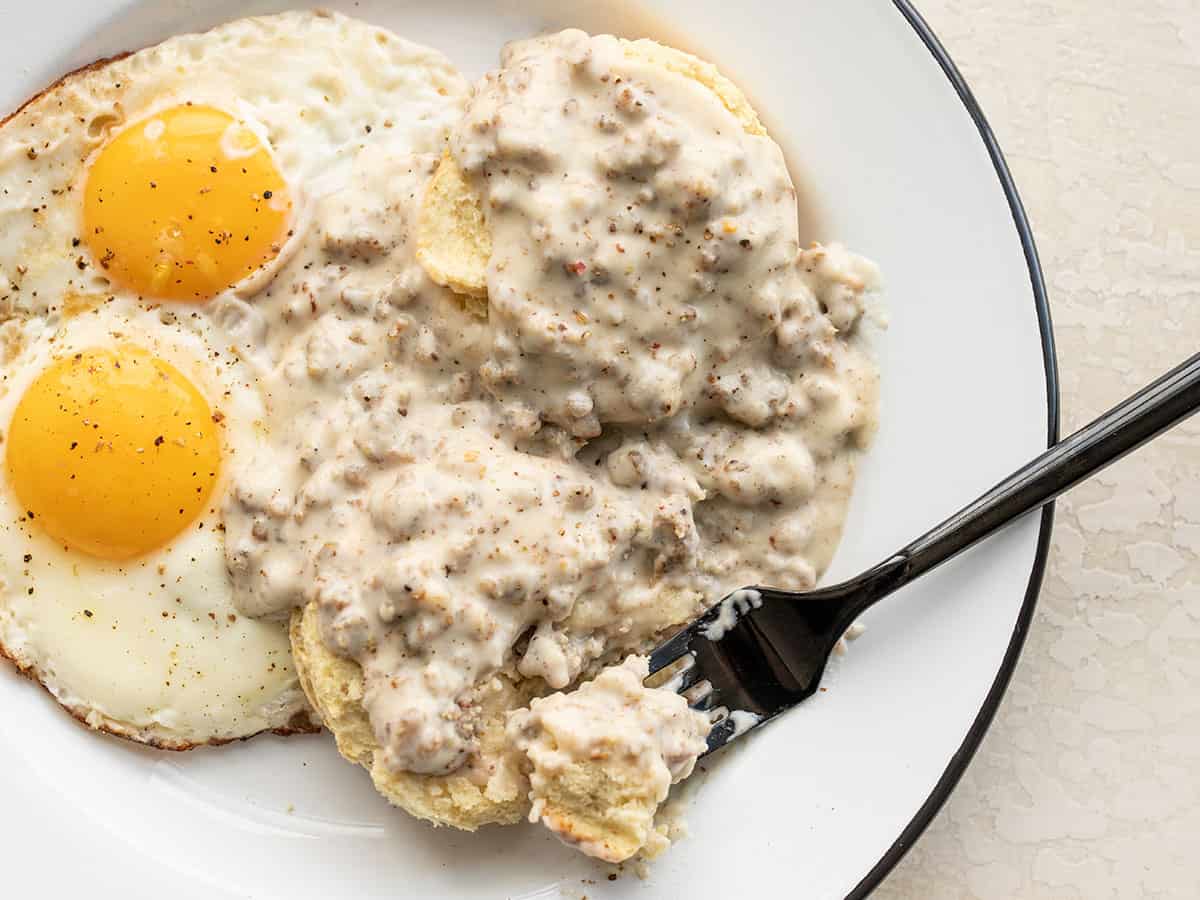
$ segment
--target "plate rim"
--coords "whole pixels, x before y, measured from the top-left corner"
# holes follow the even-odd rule
[[[908,852],[942,808],[970,764],[992,722],[1013,675],[1033,619],[1048,560],[1056,505],[1052,501],[1042,509],[1035,554],[1022,605],[1001,665],[977,715],[928,797],[886,852],[846,896],[846,900],[863,900],[874,891]],[[984,144],[1005,195],[1023,249],[1038,320],[1046,386],[1048,448],[1060,440],[1060,390],[1056,345],[1045,280],[1033,232],[1018,190],[1002,150],[986,116],[964,76],[932,28],[910,0],[893,0],[894,6],[919,37],[950,82],[972,120]]]

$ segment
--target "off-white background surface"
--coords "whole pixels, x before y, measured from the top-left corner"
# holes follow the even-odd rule
[[[1053,553],[1039,610],[1013,685],[981,750],[943,812],[876,895],[884,900],[1087,900],[1200,897],[1200,426],[1200,420],[1183,426],[1060,501]],[[1200,2],[1190,0],[921,0],[919,6],[964,71],[1001,141],[1030,214],[1046,273],[1058,337],[1065,435],[1200,347]]]

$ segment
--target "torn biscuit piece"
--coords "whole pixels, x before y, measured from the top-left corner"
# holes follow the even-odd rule
[[[686,699],[670,690],[644,687],[649,665],[645,657],[629,657],[623,664],[605,669],[594,680],[569,693],[558,693],[533,701],[529,709],[512,713],[508,725],[510,740],[525,756],[530,781],[531,821],[539,821],[565,842],[602,861],[619,863],[641,852],[647,857],[657,855],[669,844],[655,824],[655,816],[671,785],[689,776],[704,750],[711,725],[708,716],[689,708]]]

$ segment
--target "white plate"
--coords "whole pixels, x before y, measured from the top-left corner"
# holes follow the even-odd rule
[[[149,751],[85,732],[29,683],[0,671],[0,844],[6,893],[195,896],[546,898],[801,896],[813,900],[863,895],[882,877],[937,809],[971,755],[999,699],[1032,612],[1051,522],[1033,516],[885,603],[868,617],[868,631],[826,681],[829,690],[762,732],[709,761],[690,789],[692,834],[655,865],[647,882],[626,873],[616,880],[535,828],[489,829],[475,836],[431,829],[387,808],[359,769],[340,761],[328,737],[262,738],[230,748],[177,755]],[[830,577],[847,576],[895,549],[1044,447],[1057,426],[1052,341],[1033,245],[1002,161],[979,113],[936,42],[911,10],[882,0],[769,0],[732,6],[725,0],[656,0],[638,11],[619,3],[362,0],[331,5],[442,49],[472,77],[495,65],[501,43],[541,28],[571,25],[675,41],[716,61],[748,90],[788,152],[813,206],[809,237],[841,240],[878,261],[887,277],[892,326],[882,341],[883,419],[878,441],[864,467],[845,538]],[[267,1],[41,0],[0,11],[0,46],[7,76],[0,88],[0,108],[8,108],[73,66],[230,18],[287,7]]]

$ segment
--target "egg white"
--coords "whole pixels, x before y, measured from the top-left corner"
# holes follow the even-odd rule
[[[316,197],[341,190],[362,147],[386,143],[410,154],[441,153],[448,124],[462,112],[470,88],[442,53],[412,43],[374,26],[333,13],[294,11],[272,16],[233,21],[205,33],[182,35],[120,59],[72,75],[0,123],[0,315],[51,315],[60,307],[63,291],[106,296],[115,290],[82,244],[81,196],[88,163],[113,134],[164,109],[189,102],[216,107],[238,119],[264,139],[296,202],[291,236],[280,255],[235,291],[246,297],[269,282],[312,223],[308,213]]]
[[[358,198],[354,164],[364,148],[387,148],[399,155],[441,153],[449,124],[461,114],[469,87],[443,55],[365,23],[334,14],[299,11],[229,23],[206,33],[186,35],[71,75],[0,123],[0,431],[6,431],[24,389],[54,357],[78,349],[137,343],[184,373],[224,417],[222,474],[202,515],[165,547],[129,563],[108,563],[63,548],[22,517],[10,485],[0,483],[0,648],[75,715],[97,728],[161,746],[179,748],[242,737],[267,729],[309,728],[308,709],[296,680],[283,624],[243,618],[235,606],[225,562],[220,513],[231,472],[254,457],[255,442],[267,438],[255,367],[271,365],[255,295],[289,270],[303,272],[323,197],[337,195],[347,208],[369,208],[371,197]],[[156,308],[122,292],[87,251],[81,209],[87,166],[98,150],[124,127],[187,101],[215,107],[243,122],[265,141],[294,201],[290,238],[277,258],[205,306],[169,302]]]
[[[205,512],[168,545],[129,562],[108,562],[63,547],[25,517],[6,478],[0,493],[0,645],[20,666],[36,676],[65,707],[91,725],[162,746],[178,748],[247,736],[266,729],[309,726],[306,705],[292,664],[284,625],[238,616],[226,567],[219,510],[233,459],[253,453],[263,411],[253,376],[236,357],[219,349],[220,336],[204,318],[182,315],[168,308],[145,308],[117,298],[51,327],[40,319],[25,324],[21,352],[3,367],[0,424],[6,430],[25,388],[53,360],[87,348],[137,344],[182,371],[222,416],[222,470]]]

